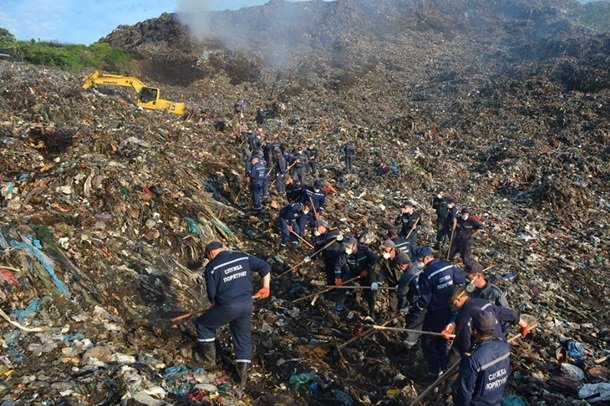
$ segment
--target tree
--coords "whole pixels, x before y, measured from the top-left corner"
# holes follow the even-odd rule
[[[16,40],[14,36],[11,32],[6,29],[0,27],[0,47],[10,47],[14,45]]]

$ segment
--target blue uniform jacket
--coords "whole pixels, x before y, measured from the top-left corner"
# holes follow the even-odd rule
[[[453,398],[454,406],[487,406],[500,404],[507,381],[511,371],[510,366],[510,345],[501,339],[490,339],[478,343],[474,348],[471,354],[463,357],[460,363],[459,376],[453,387]]]
[[[456,233],[456,239],[461,241],[465,241],[471,239],[475,231],[478,230],[483,229],[484,227],[483,223],[473,220],[470,216],[467,220],[463,220],[460,216],[457,220]]]
[[[282,153],[278,153],[277,152],[275,164],[277,173],[278,172],[281,174],[285,174],[287,171],[288,165],[287,160],[284,154]]]
[[[249,174],[252,184],[263,185],[267,179],[267,173],[266,175],[267,170],[266,165],[264,161],[259,161],[259,162],[251,166]]]
[[[325,200],[326,196],[321,190],[317,192],[315,190],[312,186],[306,185],[302,189],[302,201],[305,205],[305,203],[313,203],[314,207],[317,212],[321,212],[324,211],[325,204]]]
[[[322,259],[327,266],[334,266],[339,259],[343,251],[343,245],[339,242],[335,242],[327,248],[318,255],[322,255]],[[315,239],[315,243],[314,252],[316,252],[323,248],[327,244],[336,239],[340,232],[340,231],[336,229],[334,230],[329,230]]]
[[[357,252],[349,255],[343,252],[335,267],[335,277],[340,278],[343,272],[357,273],[368,270],[371,281],[375,281],[376,278],[373,271],[377,258],[377,257],[366,245],[358,244]]]
[[[456,320],[456,327],[455,331],[456,337],[453,345],[459,352],[462,355],[470,351],[472,347],[472,338],[471,321],[474,316],[482,310],[490,312],[496,317],[496,326],[493,332],[493,338],[505,338],[500,322],[506,322],[514,325],[519,322],[520,316],[516,311],[512,309],[494,305],[485,299],[475,298],[469,298],[460,312]]]
[[[423,271],[417,267],[417,263],[413,263],[407,271],[402,274],[397,286],[397,295],[399,303],[399,307],[403,308],[403,307],[414,304],[418,299],[420,294],[418,281]]]
[[[420,212],[414,211],[412,214],[400,213],[395,220],[395,224],[402,227],[399,234],[404,237],[410,233],[412,227],[416,225],[416,231],[421,228]]]
[[[441,259],[434,259],[425,266],[423,273],[419,278],[420,297],[416,303],[410,309],[411,313],[426,309],[432,311],[450,307],[449,300],[451,293],[451,287],[454,285],[461,285],[465,283],[465,278],[462,270],[458,268],[451,263]]]
[[[412,243],[404,238],[404,237],[399,236],[393,240],[394,244],[396,245],[396,249],[397,249],[407,254],[410,259],[413,258],[414,254],[414,248]]]
[[[280,211],[279,216],[284,219],[290,224],[291,221],[297,221],[302,214],[302,203],[292,203],[294,204],[289,204],[283,207]]]
[[[509,304],[507,300],[505,295],[500,288],[493,284],[488,281],[485,286],[480,289],[476,289],[470,296],[485,299],[498,306],[509,307]]]
[[[253,290],[251,275],[252,272],[258,272],[262,277],[271,272],[271,267],[267,262],[245,253],[224,251],[218,254],[215,258],[206,265],[205,272],[206,289],[209,301],[219,306],[226,305],[233,302],[244,302],[251,303]]]

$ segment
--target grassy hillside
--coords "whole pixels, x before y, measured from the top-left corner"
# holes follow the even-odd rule
[[[0,49],[15,59],[33,63],[31,64],[54,66],[62,69],[71,71],[86,67],[94,67],[107,70],[116,71],[124,68],[130,63],[130,56],[124,51],[105,43],[97,43],[90,46],[39,41],[19,41],[7,30],[0,27]]]

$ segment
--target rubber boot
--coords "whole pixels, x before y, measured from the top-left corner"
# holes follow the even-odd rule
[[[216,363],[216,351],[215,342],[208,343],[199,343],[198,347],[195,353],[195,360],[201,363],[206,370],[211,371],[217,368]]]
[[[236,368],[239,381],[239,387],[244,388],[246,384],[247,380],[248,372],[247,372],[249,364],[250,363],[242,362],[237,362]]]

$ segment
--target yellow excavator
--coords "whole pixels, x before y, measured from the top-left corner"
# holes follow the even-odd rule
[[[177,115],[183,115],[185,110],[185,104],[166,100],[160,98],[160,93],[158,88],[148,87],[138,79],[133,77],[103,73],[96,70],[84,78],[82,87],[86,90],[90,88],[94,85],[108,85],[128,87],[132,87],[138,94],[137,105],[142,108],[154,110],[164,110]]]

